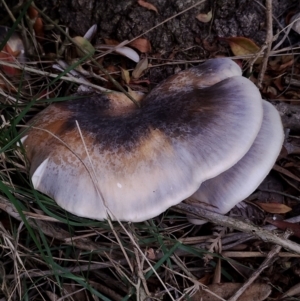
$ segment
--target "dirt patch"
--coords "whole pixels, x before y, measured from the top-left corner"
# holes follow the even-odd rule
[[[177,49],[177,58],[196,59],[210,56],[210,52],[203,43],[204,40],[213,44],[219,37],[244,36],[252,39],[261,45],[265,38],[265,10],[262,1],[242,0],[208,0],[161,25],[144,35],[151,41],[153,53],[167,54]],[[98,24],[98,39],[111,38],[119,41],[130,40],[144,33],[150,29],[193,5],[202,2],[194,0],[183,1],[179,0],[152,0],[148,2],[155,6],[159,13],[142,7],[134,0],[126,0],[120,1],[116,0],[108,1],[84,0],[70,1],[47,1],[43,0],[38,3],[40,7],[46,8],[47,13],[53,18],[68,26],[73,33],[83,35],[91,25]],[[274,27],[275,31],[284,25],[284,17],[289,11],[300,7],[299,0],[274,0],[273,4],[274,14]],[[197,20],[196,16],[200,13],[206,13],[210,11],[213,13],[212,22],[204,23]]]

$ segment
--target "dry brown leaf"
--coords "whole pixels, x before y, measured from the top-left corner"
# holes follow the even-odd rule
[[[57,301],[59,299],[58,295],[48,290],[46,290],[45,293],[48,297],[50,300],[51,301]]]
[[[282,60],[283,64],[290,64],[291,60],[293,64],[294,62],[294,55],[284,55],[281,57],[281,62]]]
[[[106,45],[115,46],[119,45],[120,44],[117,40],[109,39],[104,38],[104,41]]]
[[[238,301],[260,301],[264,300],[268,297],[271,292],[271,288],[268,284],[263,284],[255,283],[250,286],[238,299]],[[224,299],[228,299],[243,285],[239,283],[221,283],[219,284],[213,284],[208,286],[208,290],[219,296]],[[208,292],[203,290],[199,290],[196,294],[191,297],[191,301],[220,301],[220,299],[214,296]]]
[[[273,169],[293,179],[299,182],[300,182],[300,178],[295,175],[288,170],[283,168],[283,167],[280,166],[276,164],[273,167]]]
[[[273,80],[273,82],[274,84],[279,91],[283,91],[284,89],[284,87],[282,83],[282,78],[281,76],[276,78]]]
[[[234,55],[239,56],[252,54],[256,54],[260,49],[260,47],[259,46],[255,44],[255,42],[250,39],[243,37],[229,37],[227,38],[219,38],[228,42],[231,49]]]
[[[293,209],[283,204],[277,203],[267,203],[255,202],[255,204],[259,205],[263,210],[269,213],[278,214],[284,214],[292,210]]]
[[[37,37],[44,37],[44,27],[43,22],[41,18],[39,15],[38,11],[32,6],[30,6],[27,11],[30,19],[33,20],[35,20],[33,27],[34,30]]]
[[[1,52],[0,53],[0,60],[3,61],[11,63],[15,63],[16,61],[16,52],[14,52],[8,44],[8,42],[3,48]],[[3,65],[1,68],[6,75],[11,76],[17,76],[21,74],[21,70],[13,67]]]
[[[210,285],[208,284],[212,282],[211,281],[212,275],[208,273],[205,273],[203,277],[199,279],[198,280],[199,283],[208,286],[206,285]]]
[[[130,82],[130,75],[128,70],[121,68],[121,76],[123,80],[124,80],[126,84],[129,84]]]
[[[267,86],[266,91],[268,98],[269,98],[273,99],[277,97],[278,93],[278,92],[275,87],[269,86]]]
[[[144,84],[149,86],[151,84],[150,80],[146,79],[138,80],[136,80],[132,78],[131,83],[130,81],[130,86],[133,87],[137,85]]]
[[[138,79],[142,74],[148,67],[148,61],[147,57],[146,57],[142,59],[136,66],[132,73],[132,77],[135,79]]]
[[[146,255],[148,259],[152,260],[156,260],[156,256],[155,252],[153,248],[149,248],[146,252]]]
[[[143,7],[149,10],[155,11],[158,15],[158,11],[157,9],[154,5],[143,0],[138,0],[138,4]]]
[[[206,39],[205,39],[203,40],[202,41],[202,42],[204,49],[210,52],[215,53],[213,52],[218,52],[219,47],[215,42],[214,40],[212,43],[210,42]],[[200,45],[201,43],[201,39],[199,43]]]
[[[210,11],[206,14],[202,14],[202,13],[197,15],[196,18],[198,20],[201,22],[206,23],[210,22],[212,18],[212,11]]]
[[[270,68],[275,71],[280,71],[282,72],[291,67],[294,63],[294,57],[289,55],[280,56],[276,57],[269,61]]]
[[[106,68],[107,71],[113,76],[117,74],[118,74],[119,70],[118,67],[117,67],[114,65],[108,65]]]
[[[300,239],[300,225],[297,223],[290,223],[285,221],[275,220],[267,219],[266,221],[271,224],[275,226],[280,229],[286,231],[284,230],[291,229],[293,231],[293,235],[299,237]]]
[[[142,53],[147,53],[151,52],[151,45],[149,40],[144,38],[138,38],[129,43],[128,45],[138,50]]]

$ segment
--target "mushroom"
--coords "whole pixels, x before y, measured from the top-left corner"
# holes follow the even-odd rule
[[[138,222],[154,217],[192,195],[201,191],[203,182],[215,181],[217,177],[234,166],[247,154],[255,141],[262,126],[263,120],[269,118],[268,125],[273,119],[269,117],[268,105],[263,104],[260,93],[252,82],[241,76],[241,69],[229,59],[215,59],[180,73],[168,79],[151,91],[141,102],[141,109],[120,101],[114,94],[97,94],[50,105],[32,119],[23,135],[22,141],[31,165],[30,170],[33,186],[38,190],[55,199],[60,206],[76,215],[99,220],[107,219]],[[268,164],[263,174],[268,172],[272,164]],[[219,207],[219,203],[214,202],[213,206]]]
[[[262,126],[253,144],[248,152],[239,162],[229,169],[217,176],[202,183],[200,187],[190,198],[194,200],[193,204],[221,214],[225,214],[237,204],[254,192],[267,175],[273,166],[280,152],[283,143],[284,137],[283,129],[280,116],[275,107],[266,101],[263,101],[263,105],[264,113]],[[202,224],[206,222],[199,219],[189,218],[189,221],[195,224]]]

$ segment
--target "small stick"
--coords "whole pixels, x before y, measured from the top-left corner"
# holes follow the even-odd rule
[[[267,31],[265,44],[266,48],[264,54],[263,61],[260,72],[259,72],[257,85],[259,89],[262,87],[262,83],[264,75],[266,71],[269,57],[270,56],[271,48],[273,40],[273,31],[272,12],[272,0],[266,0],[266,15]]]
[[[216,213],[203,209],[199,207],[189,205],[184,203],[181,203],[173,207],[173,210],[206,220],[224,226],[238,230],[247,233],[252,234],[258,237],[263,241],[279,245],[290,251],[300,254],[300,245],[283,237],[279,237],[271,232],[264,229],[260,227],[252,225],[236,219]]]
[[[220,254],[224,257],[231,258],[251,258],[266,257],[268,256],[264,253],[256,251],[233,251],[225,251]],[[281,252],[277,254],[278,257],[283,258],[299,258],[300,256],[299,254],[296,254],[288,252]]]
[[[33,72],[32,73],[50,77],[52,78],[56,78],[60,75],[57,74],[48,72],[25,66],[17,64],[5,62],[6,61],[0,61],[0,66],[6,66],[11,67],[29,72]],[[112,90],[106,89],[100,86],[87,82],[87,81],[80,78],[73,77],[67,76],[61,76],[60,79],[70,82],[71,82],[83,85],[88,86],[96,90],[107,93],[114,92],[116,92]]]
[[[279,257],[277,256],[280,251],[282,247],[278,245],[273,245],[272,250],[268,253],[267,257],[260,266],[251,276],[243,285],[228,301],[237,301],[237,300],[245,291],[245,290],[249,288],[251,284],[255,281],[262,272],[264,270],[275,262]],[[287,230],[282,236],[282,238],[287,239],[292,233],[291,231]]]

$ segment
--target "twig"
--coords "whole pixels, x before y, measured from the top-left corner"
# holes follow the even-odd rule
[[[272,53],[281,52],[281,51],[292,50],[283,48],[277,51],[274,50],[278,49],[285,40],[286,38],[289,39],[288,35],[292,26],[296,20],[295,19],[292,23],[285,27],[284,28],[278,18],[275,17],[277,16],[272,15],[273,20],[276,21],[278,27],[282,29],[274,35],[273,38],[273,42],[277,41],[278,38],[282,32],[285,32],[285,34],[281,41],[276,44],[273,48]],[[259,6],[265,10],[266,10],[266,7],[260,2],[256,0],[253,1]]]
[[[31,72],[37,74],[54,78],[59,77],[59,74],[56,74],[39,70],[30,67],[18,65],[18,64],[9,63],[4,61],[0,61],[0,65],[5,66],[11,67],[29,72]],[[108,92],[106,93],[115,92],[112,90],[106,89],[102,87],[88,82],[79,78],[72,77],[68,76],[61,76],[60,79],[71,82],[83,85],[88,86],[96,90],[98,90],[102,92]]]
[[[113,267],[113,265],[109,262],[98,262],[100,263],[95,263],[77,266],[71,267],[64,267],[64,270],[55,270],[51,269],[43,271],[38,271],[34,269],[21,273],[19,276],[22,280],[24,278],[35,277],[44,277],[56,274],[63,274],[67,271],[68,271],[75,274],[76,273],[80,273],[80,272],[97,270],[109,268]],[[15,275],[11,274],[13,275],[6,275],[6,279],[10,280],[11,279],[15,279]],[[124,259],[122,259],[118,261],[120,262],[118,263],[123,264],[125,265],[126,263]]]
[[[258,76],[258,80],[257,84],[258,88],[261,88],[264,75],[266,71],[269,57],[270,56],[271,48],[273,40],[273,31],[272,12],[272,0],[266,0],[266,21],[267,31],[265,45],[265,49],[262,66]]]
[[[299,297],[300,287],[300,283],[297,283],[297,284],[293,286],[289,289],[283,294],[279,297],[278,295],[277,300],[291,300],[291,301],[295,300],[296,301],[300,299],[298,298],[292,298],[293,297],[296,295]]]
[[[137,265],[137,276],[139,277],[138,284],[136,287],[136,292],[139,297],[140,295],[139,290],[140,292],[140,287],[139,283],[142,282],[144,289],[144,291],[149,298],[151,295],[151,294],[148,288],[147,282],[145,278],[143,270],[144,262],[145,261],[144,258],[141,258],[138,249],[134,247],[134,252]],[[137,298],[137,300],[140,300],[142,298]]]
[[[228,236],[222,239],[223,248],[222,246],[223,251],[232,249],[234,247],[245,242],[255,238],[254,235],[253,235],[246,233],[240,233],[242,232],[231,235],[226,235]],[[300,216],[297,216],[292,218],[284,220],[285,222],[294,223],[299,223],[300,221]],[[262,227],[262,228],[269,231],[275,230],[277,227],[273,225],[266,225]]]
[[[253,258],[266,257],[269,256],[261,252],[255,251],[226,251],[221,253],[222,256],[228,258]],[[283,258],[299,258],[300,256],[300,254],[296,254],[288,252],[281,252],[277,254],[278,257]]]
[[[94,281],[89,280],[90,284],[102,293],[106,295],[110,298],[115,301],[120,301],[124,300],[124,297],[120,295],[114,290],[109,288],[109,286],[101,284],[101,283]],[[62,299],[65,300],[65,298]]]
[[[241,231],[247,233],[252,234],[258,237],[263,241],[279,245],[290,251],[300,254],[300,245],[294,242],[284,238],[276,236],[276,235],[260,227],[251,225],[233,218],[216,213],[197,207],[185,204],[186,203],[181,203],[173,207],[173,210],[206,220],[214,223]]]
[[[2,2],[1,0],[2,4],[4,7],[10,18],[13,22],[16,22],[16,19],[10,9],[6,3],[6,1],[2,0]]]
[[[260,189],[261,192],[266,192],[273,193],[287,197],[298,201],[299,202],[300,202],[300,198],[286,193],[284,193],[280,191],[273,190],[267,189]]]
[[[138,245],[133,236],[132,233],[129,233],[122,223],[119,220],[119,225],[120,225],[129,238],[133,245],[139,252],[143,259],[148,264],[155,275],[166,291],[172,301],[176,301],[175,300],[167,288],[166,285],[161,278],[158,273],[154,268],[150,262],[150,260],[149,260],[141,249],[142,248]]]
[[[278,245],[274,245],[276,246],[273,246],[271,251],[268,253],[267,257],[260,266],[251,276],[242,286],[228,301],[237,301],[237,300],[245,291],[258,277],[262,272],[264,270],[275,262],[275,261],[280,257],[276,256],[280,251],[282,247]],[[283,239],[287,239],[292,233],[288,229],[282,236]]]

